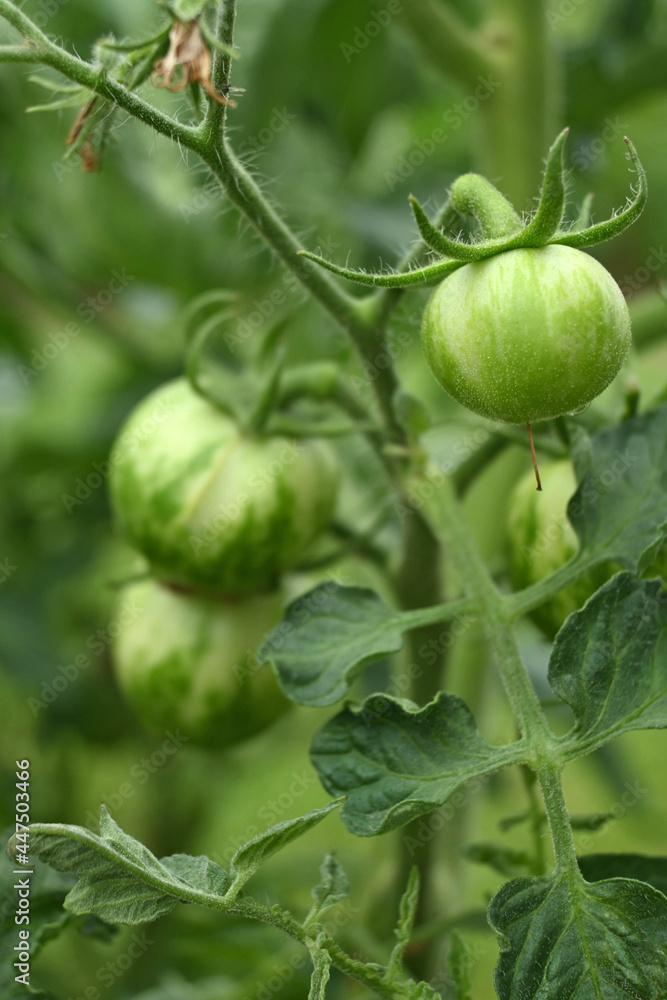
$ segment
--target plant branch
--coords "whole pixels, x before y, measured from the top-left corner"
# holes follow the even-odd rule
[[[590,557],[583,555],[575,557],[548,576],[534,584],[522,590],[503,597],[504,615],[508,621],[514,621],[538,607],[583,576],[602,560],[600,557]]]
[[[215,50],[213,54],[212,85],[217,93],[226,95],[231,80],[232,58],[230,54],[234,41],[234,32],[236,13],[236,0],[220,0],[218,14],[216,33],[217,38],[223,48]],[[208,130],[211,143],[219,143],[224,133],[227,110],[227,106],[209,97],[207,114],[203,125]]]
[[[331,278],[298,255],[302,245],[261,191],[253,178],[237,158],[226,142],[219,146],[203,132],[199,135],[194,147],[222,185],[230,200],[250,221],[273,251],[307,288],[316,300],[322,304],[348,333],[365,361],[372,363],[385,350],[385,334],[375,324],[375,316],[370,315],[363,300],[352,298]],[[383,419],[393,438],[404,440],[404,434],[396,422],[393,410],[393,397],[398,384],[392,366],[387,364],[372,382]]]
[[[97,67],[71,54],[51,41],[20,11],[8,0],[0,0],[0,17],[4,18],[24,36],[30,40],[23,48],[25,52],[25,62],[38,62],[51,67],[69,79],[115,103],[131,115],[161,134],[189,148],[194,148],[198,135],[197,130],[164,114],[110,76],[103,67]],[[14,61],[18,61],[19,46],[10,46]]]
[[[410,995],[410,991],[400,983],[389,983],[382,972],[350,956],[332,939],[326,935],[321,938],[321,945],[329,953],[333,965],[342,972],[366,987],[385,1000],[396,1000]],[[250,899],[236,900],[227,911],[263,922],[279,929],[293,939],[306,946],[312,934],[289,913],[276,906],[270,908]]]
[[[231,201],[249,220],[272,250],[298,278],[316,300],[347,330],[363,359],[372,363],[380,353],[387,356],[384,331],[366,302],[348,295],[333,279],[298,256],[302,245],[274,207],[265,197],[252,177],[225,142],[219,143],[219,129],[212,128],[211,112],[200,127],[194,128],[167,116],[118,82],[104,71],[72,55],[53,43],[20,11],[8,0],[0,0],[0,15],[31,41],[25,48],[26,62],[40,62],[53,68],[69,79],[108,99],[161,134],[196,152],[219,180]],[[393,416],[393,396],[398,384],[392,365],[386,364],[372,383],[383,419],[392,437],[402,441],[405,435]],[[225,34],[225,44],[231,44],[234,4],[225,5],[221,20],[221,29]],[[227,71],[225,57],[216,52],[218,71],[221,75]],[[21,47],[11,46],[12,60],[17,61]]]
[[[32,62],[39,63],[43,61],[41,54],[36,47],[25,44],[21,45],[0,45],[0,62],[4,63],[21,62]]]

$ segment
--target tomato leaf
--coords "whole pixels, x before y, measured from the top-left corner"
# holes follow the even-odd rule
[[[667,978],[667,898],[647,884],[623,879],[615,879],[589,884],[562,873],[547,877],[516,879],[503,886],[491,902],[488,918],[500,937],[501,954],[495,973],[495,986],[500,1000],[553,1000],[566,997],[570,1000],[619,1000],[626,997],[644,1000],[663,1000]]]
[[[335,800],[300,817],[280,822],[252,839],[238,849],[233,856],[230,867],[232,882],[229,893],[231,899],[238,891],[270,857],[320,823],[326,816],[340,805],[340,800]]]
[[[346,875],[334,854],[328,854],[320,868],[321,880],[312,890],[311,894],[314,900],[314,911],[319,914],[327,908],[346,898],[349,894],[350,884]]]
[[[419,869],[414,865],[410,872],[408,883],[399,903],[399,919],[394,932],[397,942],[392,950],[388,967],[388,973],[390,980],[402,973],[403,969],[403,957],[410,942],[417,912],[417,908],[419,900],[420,882]]]
[[[367,665],[401,648],[403,643],[402,614],[389,609],[374,591],[361,588],[341,587],[325,582],[287,607],[284,619],[273,631],[259,650],[258,659],[271,662],[276,670],[281,686],[289,698],[302,705],[321,706],[332,704],[344,697],[352,681]]]
[[[549,681],[556,695],[571,707],[576,721],[574,729],[563,739],[569,754],[578,756],[600,746],[621,733],[637,729],[663,728],[667,726],[667,600],[658,580],[640,580],[625,572],[616,575],[595,594],[581,610],[569,616],[556,638],[549,668]]]
[[[394,829],[446,802],[452,793],[469,779],[486,775],[524,758],[520,741],[505,747],[492,747],[483,740],[465,703],[457,697],[442,693],[422,710],[382,694],[371,696],[357,709],[347,707],[324,726],[315,736],[311,750],[311,757],[325,788],[333,795],[347,795],[341,816],[349,830],[357,835],[368,836]]]
[[[463,939],[457,930],[453,930],[451,938],[450,950],[448,956],[448,969],[454,992],[454,1000],[472,1000],[472,990],[470,977],[471,955]]]
[[[627,853],[615,854],[587,854],[578,859],[580,869],[585,879],[589,882],[596,882],[606,879],[618,878],[631,879],[647,883],[667,897],[667,858],[631,854]]]
[[[344,587],[328,582],[318,586],[289,605],[282,622],[271,632],[257,654],[260,662],[270,662],[276,670],[281,686],[289,698],[300,704],[316,707],[333,704],[344,697],[353,681],[368,665],[389,654],[402,649],[404,632],[421,625],[453,617],[439,606],[405,612],[391,610],[376,593],[366,588]]]
[[[643,570],[650,564],[667,532],[667,407],[663,406],[640,416],[629,418],[617,426],[600,432],[591,439],[589,454],[580,451],[575,457],[578,470],[586,472],[568,507],[568,515],[581,543],[580,558],[614,559],[628,569]]]
[[[145,847],[122,830],[102,806],[99,836],[82,827],[59,824],[31,824],[30,829],[30,852],[58,871],[76,873],[78,881],[65,898],[64,907],[73,914],[92,914],[108,922],[126,924],[140,924],[151,921],[172,909],[178,901],[200,902],[204,905],[216,905],[226,873],[208,859],[194,858],[185,862],[180,855],[160,861]]]
[[[182,854],[177,854],[161,859],[160,863],[177,878],[193,888],[218,896],[224,896],[230,884],[230,876],[220,865],[205,856],[193,856]]]

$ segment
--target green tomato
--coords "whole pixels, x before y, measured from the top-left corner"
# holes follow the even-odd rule
[[[508,512],[509,556],[510,576],[515,589],[522,589],[538,582],[548,576],[575,556],[579,550],[578,538],[567,517],[568,502],[576,490],[577,484],[571,463],[566,460],[552,463],[542,469],[542,492],[537,492],[532,471],[520,480],[511,495]],[[593,569],[534,611],[531,616],[547,635],[553,637],[560,628],[567,616],[580,608],[585,602],[609,577],[613,570],[608,564]]]
[[[130,586],[123,592],[117,619],[124,624],[111,649],[118,684],[146,727],[159,733],[177,729],[196,744],[222,747],[240,742],[260,732],[284,712],[289,705],[268,665],[258,666],[254,654],[269,630],[281,619],[283,600],[280,592],[245,598],[232,602],[177,593],[150,579]]]
[[[222,594],[245,594],[272,589],[281,573],[293,568],[314,538],[329,526],[335,504],[339,475],[337,459],[325,441],[309,439],[294,441],[284,438],[245,435],[235,422],[193,391],[184,378],[160,387],[137,406],[121,431],[111,457],[110,493],[115,517],[124,536],[148,559],[154,576],[164,581]]]
[[[533,585],[553,573],[576,555],[579,550],[578,538],[567,517],[567,507],[578,486],[571,463],[564,460],[549,464],[542,471],[543,492],[536,492],[534,474],[529,472],[519,481],[511,495],[508,510],[509,566],[512,585],[518,590]],[[609,560],[594,567],[569,586],[530,614],[533,619],[552,639],[569,614],[579,609],[621,566]],[[660,577],[667,582],[667,545],[662,547],[651,564],[644,573],[644,577]]]
[[[535,422],[580,410],[607,387],[621,369],[631,342],[629,311],[617,283],[599,262],[584,252],[559,244],[541,248],[506,251],[480,262],[468,263],[451,274],[437,287],[426,308],[422,328],[422,341],[427,361],[441,385],[464,406],[488,418],[509,423]]]

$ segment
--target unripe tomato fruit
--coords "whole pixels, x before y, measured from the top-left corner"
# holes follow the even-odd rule
[[[254,653],[268,632],[281,619],[283,600],[280,592],[240,599],[233,602],[175,592],[150,579],[127,587],[122,596],[124,608],[133,608],[133,616],[115,639],[112,651],[115,673],[120,687],[146,727],[159,733],[171,729],[178,729],[193,742],[201,745],[223,747],[240,742],[263,730],[287,709],[289,703],[280,690],[269,665],[258,666]]]
[[[560,244],[540,248],[505,251],[485,260],[464,265],[442,281],[428,302],[423,319],[422,341],[428,363],[442,386],[460,403],[487,418],[510,423],[536,422],[579,410],[607,387],[622,367],[631,339],[629,311],[618,285],[601,264],[584,252]]]
[[[153,575],[160,580],[223,594],[245,594],[272,589],[281,573],[293,567],[309,544],[330,524],[338,485],[338,464],[327,442],[311,439],[295,441],[284,438],[245,435],[234,421],[192,390],[185,378],[161,386],[138,405],[122,429],[113,450],[110,490],[115,519],[126,538],[149,560]]]
[[[508,510],[509,567],[512,584],[518,590],[531,586],[548,576],[575,556],[579,549],[578,538],[567,517],[567,507],[578,486],[571,463],[567,459],[546,465],[542,471],[542,493],[536,492],[533,472],[527,473],[516,486],[510,498]],[[573,583],[531,613],[531,617],[549,637],[553,638],[564,622],[567,616],[580,608],[621,567],[611,560],[595,566]],[[667,546],[663,546],[644,574],[647,577],[662,577],[663,581],[667,581]]]
[[[510,575],[515,589],[522,589],[542,580],[574,557],[579,550],[578,538],[567,517],[568,502],[578,488],[574,472],[569,460],[553,462],[542,469],[542,493],[536,492],[534,476],[531,472],[521,479],[511,495],[508,510],[508,530],[510,542]],[[608,562],[595,567],[531,613],[531,617],[549,637],[553,638],[569,614],[581,608],[586,601],[618,568]]]

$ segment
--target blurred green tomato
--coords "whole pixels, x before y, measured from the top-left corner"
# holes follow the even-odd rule
[[[177,729],[196,744],[219,747],[238,743],[262,731],[287,709],[289,705],[268,665],[259,666],[254,654],[269,630],[280,620],[284,601],[280,592],[225,602],[175,592],[150,579],[130,586],[122,594],[124,626],[111,649],[118,684],[146,727],[159,733]]]
[[[443,280],[430,299],[423,317],[422,341],[427,361],[441,385],[464,406],[486,417],[510,423],[535,422],[579,410],[602,392],[618,374],[628,352],[631,338],[629,312],[620,289],[606,269],[587,253],[560,244],[541,248],[506,251],[483,261],[466,264]]]
[[[179,379],[157,389],[137,406],[122,429],[111,456],[110,492],[115,517],[126,539],[148,558],[154,576],[165,581],[225,594],[251,593],[272,589],[283,572],[293,568],[311,542],[330,525],[340,476],[336,459],[327,442],[311,439],[295,441],[281,437],[256,437],[244,434],[234,421],[192,390],[186,379]]]
[[[579,549],[578,538],[567,517],[568,503],[578,485],[569,459],[550,464],[541,470],[543,492],[536,492],[533,470],[520,480],[511,495],[508,512],[509,556],[510,575],[514,587],[518,590],[532,585],[548,576],[575,556]],[[554,637],[568,615],[580,608],[585,602],[609,577],[614,570],[604,565],[593,569],[533,612],[531,616],[547,635]]]

